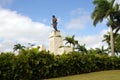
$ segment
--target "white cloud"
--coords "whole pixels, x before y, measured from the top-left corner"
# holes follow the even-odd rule
[[[116,3],[120,4],[120,0],[115,0]]]
[[[78,8],[78,9],[71,11],[71,15],[73,18],[68,22],[66,26],[67,26],[68,29],[82,29],[88,25],[86,24],[90,21],[90,17],[89,13],[82,8]]]
[[[12,51],[11,47],[12,49],[13,47],[15,43],[16,42],[14,42],[11,40],[4,40],[4,41],[0,43],[0,52],[7,51]]]
[[[67,28],[70,29],[83,29],[87,24],[90,18],[88,15],[84,15],[86,16],[82,16],[77,18],[71,19],[69,23],[67,24]]]
[[[45,44],[45,45],[47,44],[48,45],[49,34],[52,28],[46,25],[39,22],[35,22],[33,21],[28,17],[21,15],[14,11],[2,9],[0,9],[0,38],[2,38],[2,42],[0,42],[0,53],[3,49],[4,51],[6,46],[6,49],[8,49],[8,45],[4,45],[6,44],[10,43],[9,44],[13,43],[12,44],[17,42],[20,43],[18,42],[23,43],[34,43],[38,45],[41,44]],[[13,45],[10,46],[13,47]]]
[[[72,11],[71,10],[71,15],[87,15],[89,13],[85,11],[84,8],[79,8],[77,9],[76,9]]]
[[[86,44],[86,46],[88,49],[91,48],[101,48],[101,46],[107,46],[106,43],[102,42],[103,38],[103,35],[107,33],[108,30],[103,30],[98,34],[94,35],[90,35],[86,36],[77,37],[77,40],[79,40],[80,44]]]

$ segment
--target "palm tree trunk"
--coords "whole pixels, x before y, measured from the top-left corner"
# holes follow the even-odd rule
[[[114,41],[113,34],[113,30],[111,26],[110,27],[110,36],[111,48],[111,52],[112,54],[110,55],[115,56],[114,49]]]

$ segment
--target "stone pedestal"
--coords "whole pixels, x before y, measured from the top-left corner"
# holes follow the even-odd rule
[[[49,40],[49,48],[50,52],[55,54],[57,54],[55,55],[60,54],[60,46],[63,46],[63,40],[61,36],[60,31],[53,31],[50,33]]]
[[[49,40],[49,48],[50,52],[55,54],[56,55],[60,55],[64,53],[68,53],[72,51],[72,47],[66,47],[63,45],[63,41],[60,31],[53,31],[50,33]],[[61,46],[62,46],[62,47],[61,48]]]

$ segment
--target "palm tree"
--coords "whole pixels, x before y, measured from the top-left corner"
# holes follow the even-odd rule
[[[27,44],[31,47],[35,46],[35,44],[29,43]]]
[[[109,48],[110,46],[110,32],[106,32],[108,33],[104,35],[104,39],[101,41],[106,42],[107,42]]]
[[[120,34],[117,34],[117,36],[115,36],[115,51],[117,55],[120,53]]]
[[[105,52],[108,52],[108,49],[104,49],[104,46],[100,47],[102,48],[96,48],[95,51],[99,54],[108,54]]]
[[[83,45],[78,44],[76,48],[74,48],[78,50],[78,52],[82,52],[87,53],[87,49],[85,48],[85,44]]]
[[[115,33],[116,35],[117,33],[120,29],[120,10],[115,12],[114,12],[113,16],[114,20],[114,28],[112,28],[116,30]]]
[[[93,20],[93,25],[94,23],[95,27],[98,22],[102,22],[104,20],[102,19],[107,19],[108,21],[108,26],[110,26],[110,30],[111,36],[110,34],[111,42],[111,51],[113,57],[115,55],[114,51],[114,47],[113,34],[113,30],[117,28],[119,26],[115,24],[119,23],[118,22],[118,20],[117,22],[115,18],[116,14],[118,16],[117,14],[119,10],[119,5],[117,4],[114,5],[115,0],[107,1],[109,0],[94,0],[93,3],[95,5],[96,5],[94,10],[91,16]]]
[[[75,35],[72,36],[69,36],[65,37],[64,41],[66,41],[65,45],[67,45],[69,43],[71,47],[71,43],[73,46],[73,51],[76,45],[77,43],[78,45],[78,41],[74,39]]]
[[[114,33],[113,32],[114,38],[114,42],[115,52],[116,54],[120,53],[120,34]],[[108,33],[104,35],[104,40],[102,41],[107,42],[108,46],[108,51],[111,47],[110,46],[110,32],[108,32]]]
[[[13,51],[14,50],[15,51],[24,49],[26,47],[21,45],[21,44],[18,44],[14,45]]]

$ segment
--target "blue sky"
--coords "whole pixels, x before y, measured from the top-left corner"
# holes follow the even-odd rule
[[[51,17],[53,14],[57,16],[56,17],[60,18],[60,21],[58,25],[58,28],[63,29],[63,30],[66,29],[67,25],[70,21],[70,20],[74,19],[78,19],[78,17],[82,23],[82,19],[80,19],[83,16],[88,16],[90,19],[90,16],[94,8],[94,5],[92,4],[92,0],[83,0],[81,1],[77,0],[76,2],[72,0],[73,1],[65,0],[51,0],[53,1],[43,0],[42,1],[40,0],[13,0],[11,4],[12,5],[6,6],[5,7],[13,11],[17,11],[18,13],[23,15],[26,16],[30,17],[33,21],[39,21],[51,26],[50,23],[51,25]],[[88,24],[89,26],[93,26],[92,24],[92,20],[88,22],[86,22],[86,26]],[[86,32],[83,34],[85,34],[89,32],[90,29],[85,29],[86,30],[85,31],[83,29],[82,32],[83,32]],[[81,32],[79,28],[79,30],[77,28],[77,32]],[[92,33],[93,32],[95,31],[91,31],[91,35]],[[87,31],[86,31],[87,30],[89,30]]]
[[[0,0],[0,24],[1,28],[0,33],[0,52],[5,51],[11,50],[12,49],[14,44],[19,43],[25,44],[28,43],[33,43],[37,45],[44,44],[47,48],[49,45],[49,34],[53,29],[51,25],[51,19],[52,15],[55,15],[57,17],[58,21],[58,29],[62,32],[62,36],[64,37],[70,35],[75,35],[75,38],[82,44],[84,44],[85,43],[88,48],[102,47],[101,46],[105,44],[103,42],[102,44],[103,35],[108,31],[108,27],[106,25],[105,21],[102,22],[104,23],[98,24],[95,28],[92,23],[91,14],[94,9],[94,5],[92,3],[93,0],[49,0]],[[119,0],[115,1],[118,2],[120,2]]]

